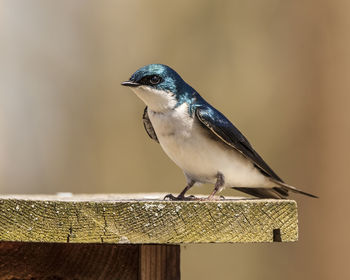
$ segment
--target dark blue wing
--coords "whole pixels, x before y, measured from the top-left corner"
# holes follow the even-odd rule
[[[150,120],[148,114],[148,107],[146,106],[144,110],[143,117],[143,121],[144,127],[146,131],[150,138],[154,140],[159,143],[156,133]]]
[[[239,152],[253,163],[264,174],[278,181],[283,182],[278,176],[267,164],[259,155],[253,148],[246,138],[243,135],[226,117],[208,104],[203,102],[201,105],[196,106],[195,113],[198,120],[207,128],[220,140],[227,145],[231,147]]]

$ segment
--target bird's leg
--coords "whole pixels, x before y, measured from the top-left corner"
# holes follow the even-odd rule
[[[185,193],[191,188],[192,188],[195,183],[195,181],[191,179],[190,179],[187,184],[186,186],[178,196],[177,197],[173,196],[175,195],[169,194],[164,197],[164,200],[193,200],[196,198],[193,196],[185,197]]]
[[[185,197],[185,193],[191,188],[192,188],[195,183],[195,181],[191,180],[187,183],[187,184],[185,188],[182,191],[177,197],[179,199],[184,199]]]
[[[213,192],[204,200],[208,200],[210,201],[215,200],[215,194],[221,191],[222,190],[225,183],[224,175],[222,173],[218,172],[217,175],[217,180],[215,184],[215,186]]]

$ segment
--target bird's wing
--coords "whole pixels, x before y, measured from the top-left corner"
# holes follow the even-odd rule
[[[227,145],[234,149],[240,153],[249,160],[265,175],[275,180],[273,181],[284,182],[278,176],[267,164],[252,147],[248,141],[238,129],[221,113],[210,106],[206,105],[199,105],[195,110],[195,114],[198,120],[203,124],[205,128],[209,129],[218,139]]]
[[[195,114],[198,120],[202,123],[204,127],[210,130],[217,139],[239,152],[256,166],[264,175],[269,177],[272,182],[276,183],[277,187],[271,188],[255,188],[233,187],[234,189],[262,198],[284,198],[288,196],[288,191],[298,193],[312,197],[317,198],[317,196],[300,190],[283,182],[282,180],[267,164],[252,147],[248,141],[237,128],[218,111],[212,107],[205,104],[198,106],[195,110]]]
[[[148,113],[148,107],[146,106],[144,110],[143,117],[143,121],[144,127],[146,131],[150,138],[154,140],[159,143],[156,133],[149,118]]]

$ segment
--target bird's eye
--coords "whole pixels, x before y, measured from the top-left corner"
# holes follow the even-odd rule
[[[157,76],[158,75],[154,75],[150,77],[150,80],[149,80],[152,85],[156,85],[160,83],[161,81],[161,77]]]

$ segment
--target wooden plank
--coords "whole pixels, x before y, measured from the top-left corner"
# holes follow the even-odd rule
[[[140,245],[140,280],[180,280],[180,245]]]
[[[228,198],[222,201],[207,202],[199,201],[163,201],[164,194],[149,194],[147,195],[77,195],[64,197],[60,196],[32,196],[18,195],[0,196],[0,241],[52,242],[65,243],[96,243],[141,244],[145,243],[158,244],[166,244],[224,242],[251,242],[296,241],[298,237],[297,208],[296,202],[291,200],[269,200]]]
[[[129,280],[138,280],[139,270],[139,245],[87,244],[40,243],[14,242],[0,242],[0,280],[15,279],[25,279],[46,280],[50,279],[73,280],[97,280],[95,279],[108,280],[122,279]]]
[[[93,280],[97,279],[106,280],[122,279],[127,280],[180,280],[180,245],[148,245],[80,244],[58,243],[40,243],[18,242],[0,242],[0,280],[11,279],[34,279],[38,280],[57,279],[66,280],[70,279],[79,280]]]

